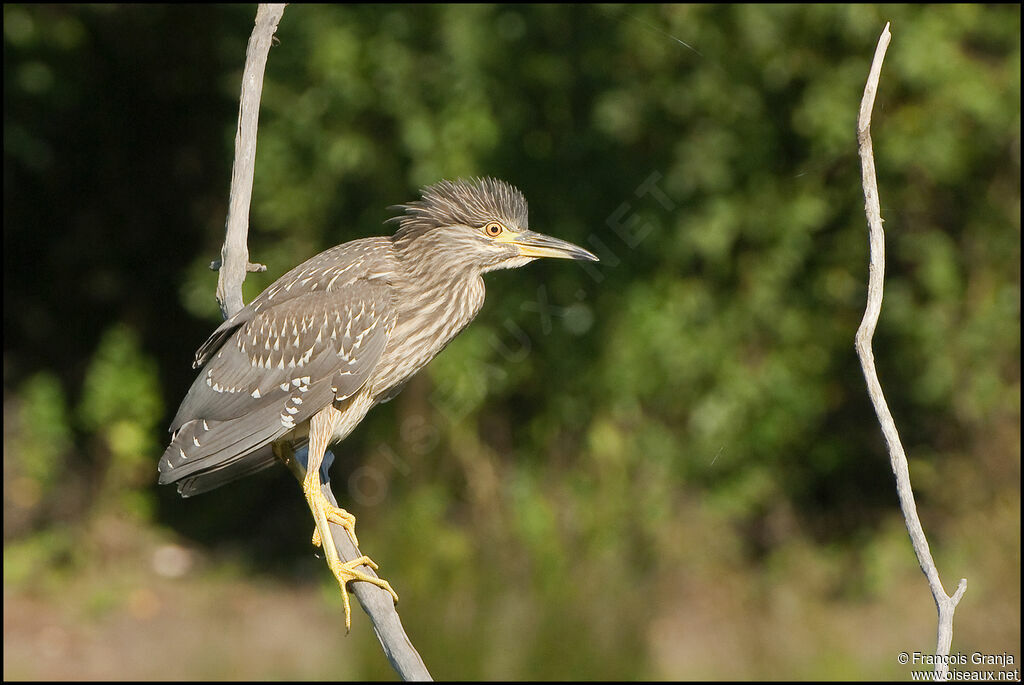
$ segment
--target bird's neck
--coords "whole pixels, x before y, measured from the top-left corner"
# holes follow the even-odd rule
[[[478,269],[446,269],[443,264],[436,264],[434,270],[417,263],[417,268],[408,268],[401,270],[404,277],[396,280],[395,286],[398,291],[399,321],[406,320],[415,322],[424,335],[447,343],[478,314],[485,298],[485,286]]]
[[[402,276],[396,285],[404,290],[401,306],[405,307],[410,315],[425,308],[436,310],[434,316],[413,317],[428,320],[439,328],[439,332],[454,328],[453,336],[474,318],[482,305],[485,292],[481,277],[482,269],[472,258],[472,246],[465,243],[465,238],[461,231],[449,231],[441,227],[422,235],[413,242],[395,242],[395,255],[399,266],[398,271]]]
[[[398,366],[408,365],[409,369],[396,369],[396,376],[403,376],[406,371],[412,372],[437,355],[479,312],[485,298],[485,288],[479,269],[455,266],[458,260],[446,259],[443,252],[431,251],[429,255],[421,252],[413,259],[403,259],[401,254],[396,252],[398,266],[393,284],[396,291],[395,301],[398,308],[396,327],[392,334],[393,339],[405,341],[407,357]]]

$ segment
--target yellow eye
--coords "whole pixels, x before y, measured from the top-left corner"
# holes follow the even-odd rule
[[[484,228],[484,230],[488,236],[495,237],[499,236],[504,230],[502,225],[496,221],[492,221],[487,224]]]

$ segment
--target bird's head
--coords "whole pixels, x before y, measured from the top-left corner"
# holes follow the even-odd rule
[[[538,258],[562,258],[589,261],[599,261],[592,253],[571,243],[529,230],[527,202],[521,192],[506,182],[490,178],[438,182],[422,189],[422,199],[394,207],[405,212],[389,220],[399,225],[392,239],[400,256],[419,260],[435,269],[440,264],[477,273],[522,266]]]

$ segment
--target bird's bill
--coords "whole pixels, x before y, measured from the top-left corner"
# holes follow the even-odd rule
[[[518,248],[522,256],[536,258],[559,258],[598,262],[599,258],[592,253],[574,244],[533,231],[525,231],[518,234],[511,240]]]

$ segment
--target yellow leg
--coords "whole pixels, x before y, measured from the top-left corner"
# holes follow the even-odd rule
[[[355,533],[355,524],[356,520],[354,515],[342,508],[333,506],[322,493],[322,489],[316,488],[314,495],[315,497],[318,492],[320,497],[323,501],[320,504],[325,510],[328,522],[342,526],[348,533],[354,545],[358,547],[358,540]],[[313,531],[312,542],[313,546],[321,547],[320,530],[318,528]]]
[[[331,521],[346,528],[355,543],[354,524],[356,518],[346,511],[332,505],[322,493],[319,472],[328,442],[341,413],[331,405],[311,417],[307,469],[302,487],[316,523],[313,539],[314,544],[322,543],[327,563],[341,586],[345,610],[346,629],[350,629],[351,609],[346,583],[353,581],[364,581],[378,586],[390,593],[396,603],[399,598],[387,581],[357,570],[358,566],[365,565],[375,570],[378,566],[366,556],[347,562],[342,562],[337,552],[329,526]]]
[[[328,520],[345,528],[349,534],[355,546],[358,547],[358,541],[354,529],[356,520],[355,516],[343,509],[333,505],[323,497],[322,507],[326,508]],[[285,441],[272,444],[272,449],[276,457],[299,479],[303,479],[304,477],[297,461],[294,456],[294,451],[291,445]],[[317,547],[321,546],[319,530],[315,528],[312,538],[312,544]]]

